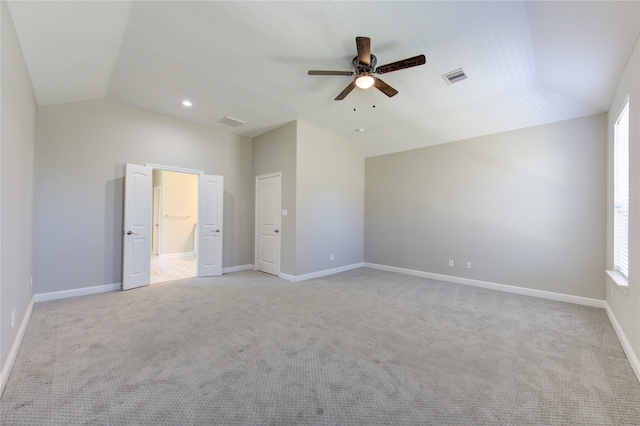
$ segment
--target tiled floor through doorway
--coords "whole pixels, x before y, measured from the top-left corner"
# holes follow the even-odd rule
[[[151,258],[150,281],[151,284],[188,278],[195,277],[197,273],[196,260],[196,255],[180,257],[160,257],[156,255],[152,255]]]

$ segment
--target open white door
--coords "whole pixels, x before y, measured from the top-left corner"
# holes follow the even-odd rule
[[[126,290],[150,284],[150,253],[152,189],[152,169],[149,167],[126,163],[126,169],[124,199],[123,248],[123,266],[122,289]]]
[[[223,230],[223,199],[224,193],[223,180],[223,176],[200,175],[199,180],[198,223],[198,247],[197,251],[198,269],[197,274],[199,277],[206,276],[214,276],[222,274],[222,252]]]

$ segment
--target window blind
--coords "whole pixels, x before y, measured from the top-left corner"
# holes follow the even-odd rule
[[[628,277],[628,233],[629,209],[629,103],[628,99],[614,126],[614,270],[618,271],[626,277]]]

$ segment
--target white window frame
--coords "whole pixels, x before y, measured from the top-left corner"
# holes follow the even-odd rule
[[[613,269],[607,272],[617,285],[624,287],[628,287],[629,257],[629,144],[629,97],[627,97],[613,127],[614,134],[613,161],[614,174],[613,203]]]

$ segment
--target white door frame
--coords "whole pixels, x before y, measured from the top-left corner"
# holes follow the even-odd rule
[[[182,168],[171,166],[161,165],[149,163],[145,163],[147,167],[151,167],[154,170],[160,170],[171,171],[190,174],[195,174],[200,175],[204,174],[204,171],[193,169]]]
[[[277,207],[277,222],[278,241],[277,264],[277,275],[279,276],[281,269],[282,228],[281,224],[282,218],[282,172],[275,172],[273,173],[256,176],[255,181],[255,214],[254,221],[255,225],[254,236],[254,251],[255,255],[254,262],[254,269],[258,271],[260,251],[260,235],[258,219],[259,217],[259,209],[260,207],[258,185],[259,180],[268,178],[277,177],[279,180],[279,189],[280,195],[279,204]]]
[[[222,227],[223,221],[223,187],[224,177],[215,175],[206,175],[203,171],[156,164],[145,164],[153,170],[159,170],[198,175],[198,236],[196,240],[199,245],[206,245],[208,249],[212,249],[213,247],[209,240],[207,232],[213,232],[218,242],[215,247],[219,255],[217,264],[204,264],[210,260],[210,253],[206,250],[201,250],[202,247],[194,248],[197,266],[195,275],[199,277],[222,275],[222,245],[223,231]],[[215,217],[218,222],[216,228],[209,230],[204,222],[206,218],[205,213],[204,204],[207,192],[204,187],[212,178],[219,185],[220,191],[216,204],[218,208]]]
[[[154,164],[150,163],[146,163],[146,166],[151,168],[153,173],[153,170],[171,171],[174,172],[198,175],[198,179],[200,179],[200,175],[204,175],[204,172],[200,170],[190,169],[164,165]],[[160,216],[159,220],[160,226],[160,231],[158,234],[158,242],[160,243],[162,240],[162,224],[163,218],[162,211],[162,207],[160,204]],[[161,246],[162,245],[158,244],[158,254],[159,254]],[[196,254],[196,263],[197,261],[197,250],[193,250]],[[198,195],[199,197],[199,190]]]
[[[162,224],[162,186],[153,186],[153,206],[152,211],[153,215],[152,226],[152,254],[159,255],[161,246]],[[153,168],[152,171],[153,174]]]

